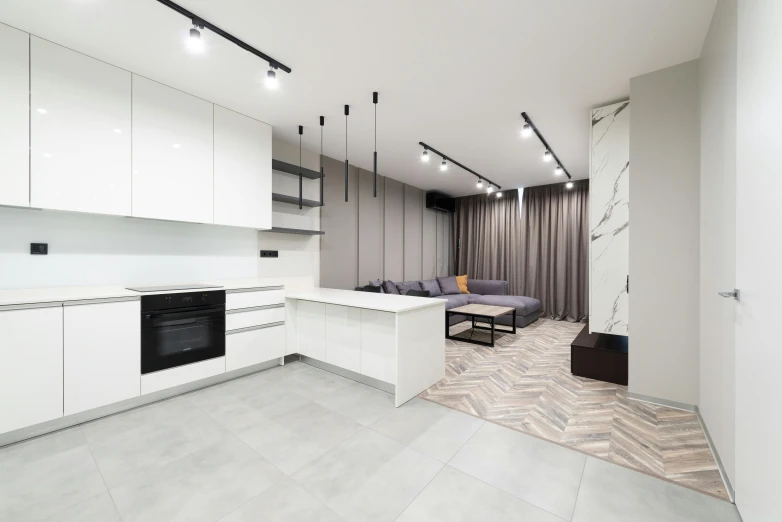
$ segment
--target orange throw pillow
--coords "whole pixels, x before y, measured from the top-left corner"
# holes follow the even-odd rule
[[[468,289],[467,282],[468,278],[467,274],[462,276],[456,276],[456,281],[460,291],[463,294],[468,294],[470,293]]]

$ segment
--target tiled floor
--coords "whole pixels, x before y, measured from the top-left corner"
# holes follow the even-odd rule
[[[664,478],[723,499],[729,498],[702,429],[694,413],[654,405],[628,399],[626,387],[574,376],[570,371],[570,344],[585,325],[541,319],[514,334],[500,334],[494,348],[450,340],[446,344],[446,377],[421,395],[428,400],[522,432],[531,434],[605,460]],[[468,323],[452,327],[452,333],[469,334]],[[487,333],[479,331],[474,335],[487,337]]]
[[[739,522],[739,516],[731,504],[417,398],[396,410],[390,395],[300,363],[294,363],[26,442],[0,449],[0,521],[112,522],[371,521],[463,521],[590,522],[635,521]]]

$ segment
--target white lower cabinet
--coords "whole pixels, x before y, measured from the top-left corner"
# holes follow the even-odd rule
[[[146,374],[141,376],[141,394],[144,395],[187,384],[225,373],[225,357],[218,357],[207,360]]]
[[[140,396],[140,300],[72,305],[64,305],[64,414],[69,415]]]
[[[59,418],[63,416],[63,306],[54,307],[0,311],[0,434]]]
[[[361,371],[361,309],[338,305],[326,304],[325,362],[357,373]]]
[[[361,309],[361,374],[392,384],[396,384],[396,314],[366,309]]]
[[[311,301],[299,300],[297,306],[298,349],[298,353],[324,362],[326,358],[325,328],[326,328],[325,304]]]
[[[285,324],[273,326],[263,326],[256,329],[234,332],[228,332],[226,336],[226,372],[273,360],[285,356]]]

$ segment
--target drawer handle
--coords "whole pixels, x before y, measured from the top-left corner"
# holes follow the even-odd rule
[[[278,322],[242,328],[234,330],[226,331],[226,335],[241,333],[255,330],[264,329],[284,325],[285,323],[283,320],[282,322]]]
[[[278,304],[266,305],[246,308],[227,310],[225,314],[231,314],[248,312],[262,310],[282,308],[286,305],[283,302]]]

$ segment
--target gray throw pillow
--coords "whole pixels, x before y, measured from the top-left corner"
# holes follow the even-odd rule
[[[448,295],[459,294],[461,293],[456,280],[456,276],[452,276],[450,277],[437,277],[437,281],[443,295]]]
[[[419,282],[421,290],[428,290],[430,293],[430,297],[434,297],[442,295],[440,287],[436,279],[432,279],[430,280],[424,280]]]
[[[395,294],[399,295],[400,293],[396,285],[393,281],[389,280],[387,280],[383,282],[383,286],[382,287],[385,291],[385,293],[391,294]]]
[[[369,285],[375,287],[380,287],[380,292],[385,294],[385,290],[383,286],[383,283],[380,279],[373,281],[368,281]]]
[[[416,290],[420,290],[420,286],[418,281],[409,281],[411,282],[406,282],[395,284],[401,295],[405,295],[408,291],[412,289]]]

